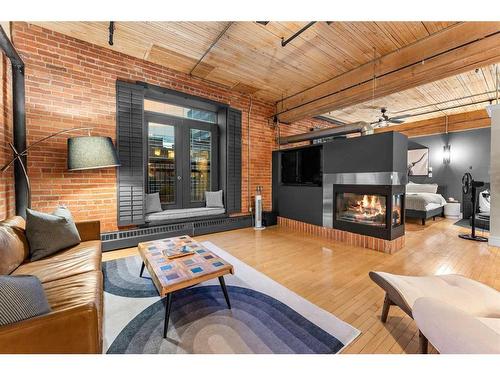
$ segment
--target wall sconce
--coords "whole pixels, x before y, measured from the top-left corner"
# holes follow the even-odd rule
[[[447,144],[448,145],[443,146],[443,162],[444,164],[448,164],[450,163],[451,145]]]

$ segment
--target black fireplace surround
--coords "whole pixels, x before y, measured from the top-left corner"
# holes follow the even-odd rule
[[[393,240],[404,235],[405,223],[404,215],[405,207],[405,186],[407,182],[407,160],[408,140],[405,135],[395,132],[385,132],[372,135],[333,140],[329,142],[273,152],[273,176],[272,187],[273,210],[279,216],[319,226],[327,227],[387,240]],[[283,154],[312,148],[320,148],[322,183],[305,185],[291,184],[283,180]],[[312,167],[309,161],[306,168],[318,170],[318,166]]]

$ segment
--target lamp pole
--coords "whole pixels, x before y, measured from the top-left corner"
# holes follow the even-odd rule
[[[23,160],[25,156],[27,156],[29,150],[34,147],[47,140],[55,137],[62,134],[82,130],[92,130],[92,127],[81,127],[77,128],[73,128],[60,131],[45,137],[37,141],[29,146],[20,153],[13,144],[9,142],[9,145],[12,150],[14,154],[14,157],[0,169],[2,173],[8,169],[16,160],[23,173],[27,187],[26,191],[27,197],[27,208],[31,208],[31,187],[29,178],[26,167]]]

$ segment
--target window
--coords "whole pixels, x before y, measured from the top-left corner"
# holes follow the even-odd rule
[[[204,191],[210,191],[211,153],[211,132],[209,131],[197,129],[190,129],[190,156],[191,178],[191,186],[190,190],[192,202],[200,202],[204,201]]]
[[[166,204],[175,203],[175,184],[176,178],[175,155],[175,130],[174,126],[151,122],[149,122],[148,131],[148,189],[149,193],[159,192],[161,202]]]
[[[214,112],[200,109],[196,109],[184,107],[162,102],[152,100],[148,99],[144,99],[144,110],[147,111],[164,114],[177,117],[191,119],[204,122],[213,123],[215,124],[217,121],[217,114]]]
[[[145,112],[145,125],[148,130],[148,171],[147,175],[148,193],[160,192],[160,200],[164,209],[200,207],[205,206],[205,191],[217,190],[218,186],[217,159],[217,125],[195,120],[157,113]]]

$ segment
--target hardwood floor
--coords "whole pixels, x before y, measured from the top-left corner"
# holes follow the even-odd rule
[[[391,308],[386,324],[380,323],[380,314],[384,296],[383,291],[368,278],[369,270],[381,270],[397,274],[418,275],[458,273],[482,282],[500,290],[500,249],[481,243],[459,239],[457,235],[468,230],[453,225],[453,220],[438,218],[435,222],[431,221],[424,227],[415,222],[406,224],[406,248],[392,255],[373,251],[294,232],[285,228],[272,227],[262,231],[255,231],[251,228],[196,237],[202,241],[208,240],[295,292],[361,330],[362,334],[343,353],[418,353],[418,336],[415,322],[395,306]],[[103,260],[133,255],[137,253],[136,247],[103,254]]]

